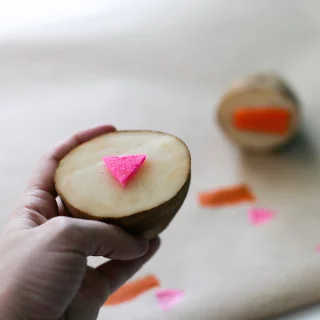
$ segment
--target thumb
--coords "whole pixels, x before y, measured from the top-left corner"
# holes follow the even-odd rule
[[[143,238],[138,238],[130,235],[118,227],[101,222],[60,216],[51,219],[41,226],[40,226],[50,239],[51,243],[55,246],[57,245],[65,251],[71,251],[80,253],[86,256],[103,256],[110,259],[123,260],[130,260],[138,258],[142,256],[148,251],[149,245],[148,241]]]

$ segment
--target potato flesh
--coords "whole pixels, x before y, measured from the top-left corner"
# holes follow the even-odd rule
[[[151,209],[171,199],[182,187],[186,181],[190,170],[190,161],[189,152],[184,143],[172,136],[155,132],[120,132],[102,136],[92,140],[77,148],[62,160],[56,174],[56,184],[59,192],[70,205],[92,216],[97,217],[119,218],[143,211]],[[148,154],[145,162],[137,173],[124,189],[107,169],[102,159],[104,156],[115,155],[127,155],[130,154]]]

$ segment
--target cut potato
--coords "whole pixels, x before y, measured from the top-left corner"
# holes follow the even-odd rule
[[[259,73],[251,75],[234,85],[223,97],[218,107],[217,116],[219,124],[228,137],[242,149],[252,151],[265,152],[274,150],[284,145],[294,138],[298,130],[300,122],[300,112],[299,103],[297,98],[290,87],[280,76],[270,73]]]
[[[186,144],[176,137],[165,133],[152,131],[117,131],[97,137],[75,148],[61,160],[55,175],[55,187],[67,211],[74,217],[98,220],[117,225],[133,234],[142,235],[149,239],[154,238],[167,227],[183,203],[188,192],[191,176],[191,160],[190,153]],[[121,185],[108,170],[103,160],[106,156],[136,155],[144,153],[147,157],[145,162],[125,187]]]

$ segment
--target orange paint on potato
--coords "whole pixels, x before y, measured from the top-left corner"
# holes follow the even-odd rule
[[[228,205],[232,205],[243,202],[251,202],[255,201],[255,197],[246,185],[239,185],[205,192],[200,192],[198,196],[199,203],[203,206],[207,207],[211,207]]]
[[[244,131],[249,131],[253,132],[271,134],[275,134],[282,135],[288,132],[290,124],[291,116],[291,112],[287,108],[279,107],[275,107],[263,106],[261,107],[240,107],[236,109],[233,115],[233,125],[238,129]]]
[[[135,298],[145,292],[153,288],[160,286],[159,280],[153,275],[149,275],[140,279],[126,283],[110,296],[104,304],[106,306],[115,305],[127,302]]]

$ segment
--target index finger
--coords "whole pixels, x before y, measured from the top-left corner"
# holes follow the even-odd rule
[[[109,125],[103,125],[93,128],[79,132],[75,134],[70,138],[55,147],[49,152],[43,156],[38,165],[34,171],[32,176],[28,184],[27,189],[38,190],[48,192],[55,195],[54,179],[54,175],[57,167],[61,159],[74,148],[87,141],[102,134],[117,130],[113,126]]]

